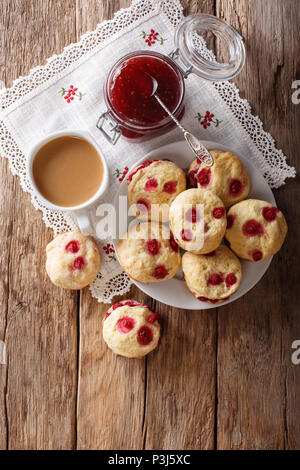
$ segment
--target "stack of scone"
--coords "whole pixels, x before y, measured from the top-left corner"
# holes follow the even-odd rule
[[[282,212],[268,202],[251,199],[246,200],[250,187],[249,176],[244,166],[237,156],[229,152],[218,150],[211,150],[215,164],[209,169],[197,158],[191,164],[186,178],[184,171],[169,160],[147,160],[133,170],[127,179],[129,204],[131,213],[143,221],[134,227],[118,241],[117,251],[119,260],[125,272],[136,281],[147,283],[164,281],[175,276],[181,263],[180,248],[186,251],[181,258],[184,278],[187,287],[201,302],[220,303],[228,299],[238,289],[242,279],[242,270],[239,258],[256,261],[272,256],[282,247],[287,231],[287,225]],[[230,249],[221,243],[224,236],[229,243]],[[162,222],[170,222],[170,231]],[[190,188],[186,190],[186,179]]]

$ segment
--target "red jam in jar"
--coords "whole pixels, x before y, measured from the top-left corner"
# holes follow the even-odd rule
[[[181,72],[173,61],[168,57],[158,53],[152,53],[141,51],[126,55],[113,67],[106,82],[105,93],[106,104],[111,115],[122,128],[122,135],[128,138],[150,137],[164,132],[166,127],[172,126],[173,122],[152,94],[153,88],[152,76],[157,82],[157,94],[176,117],[180,119],[184,111],[183,99],[185,90],[183,77]]]

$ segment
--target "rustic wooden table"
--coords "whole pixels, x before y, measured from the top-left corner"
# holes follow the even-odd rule
[[[279,205],[286,215],[289,225],[287,241],[265,276],[254,290],[230,305],[207,311],[180,311],[157,303],[133,287],[130,296],[149,303],[164,316],[164,339],[160,348],[144,360],[128,360],[115,356],[106,348],[102,339],[100,322],[107,307],[97,303],[86,289],[79,293],[60,290],[50,283],[44,271],[44,250],[53,233],[45,228],[41,215],[32,208],[28,195],[23,192],[17,179],[12,176],[6,160],[1,158],[0,240],[1,238],[0,337],[7,345],[7,365],[0,365],[0,449],[300,449],[300,367],[291,363],[292,342],[300,338],[299,291],[299,221],[300,192],[298,180],[289,180],[286,185],[275,192]],[[291,104],[292,83],[300,74],[299,49],[300,0],[184,0],[185,13],[204,12],[215,14],[238,28],[246,39],[247,65],[236,81],[241,93],[249,102],[289,158],[289,162],[299,168],[299,151],[300,105]],[[77,41],[82,33],[94,29],[97,23],[112,16],[119,8],[129,5],[129,0],[0,0],[0,78],[9,87],[15,77],[27,74],[33,66],[43,63],[47,57],[60,52],[68,43]]]

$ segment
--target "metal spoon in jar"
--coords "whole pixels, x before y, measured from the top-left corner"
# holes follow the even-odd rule
[[[181,130],[183,133],[186,141],[193,152],[201,161],[203,163],[207,166],[210,167],[214,165],[214,161],[213,157],[203,144],[192,134],[185,129],[176,118],[170,111],[156,93],[158,86],[158,82],[154,77],[150,76],[152,80],[153,88],[151,96],[154,96],[155,98],[162,107],[173,120]]]

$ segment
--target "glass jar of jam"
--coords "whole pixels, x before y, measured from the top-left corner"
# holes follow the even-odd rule
[[[121,128],[123,136],[129,139],[139,140],[148,136],[157,135],[174,123],[152,95],[153,86],[152,77],[158,81],[157,93],[169,109],[179,120],[182,116],[184,111],[184,101],[185,87],[183,75],[172,59],[157,52],[137,51],[123,57],[114,65],[109,74],[104,89],[104,94],[108,112]]]
[[[204,79],[215,81],[222,81],[230,79],[237,75],[243,68],[245,61],[245,50],[242,38],[234,28],[222,20],[211,15],[202,14],[187,17],[176,27],[174,40],[176,48],[168,55],[164,55],[157,52],[141,51],[136,51],[126,55],[117,61],[109,72],[104,88],[104,94],[107,110],[100,115],[97,126],[111,143],[115,144],[121,135],[133,142],[139,142],[156,136],[169,130],[175,124],[152,95],[153,87],[152,77],[156,80],[158,85],[156,93],[179,121],[183,117],[184,111],[185,80],[191,72]],[[222,47],[222,57],[226,57],[225,61],[221,62],[217,60],[213,52],[209,51],[203,47],[203,39],[215,45],[215,39]]]

